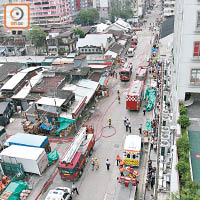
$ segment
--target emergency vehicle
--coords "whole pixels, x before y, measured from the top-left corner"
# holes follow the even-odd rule
[[[125,165],[132,166],[139,166],[140,162],[141,146],[141,137],[138,135],[128,135],[125,140],[123,154],[123,160]]]
[[[136,49],[138,42],[138,37],[139,36],[135,35],[131,38],[130,44],[131,42],[131,46],[129,47]]]
[[[132,64],[128,63],[125,63],[120,70],[119,74],[120,76],[120,80],[123,81],[127,81],[125,80],[129,81],[132,74]]]
[[[75,137],[73,142],[70,146],[66,152],[64,156],[60,161],[58,165],[59,173],[62,179],[67,180],[77,180],[82,174],[87,161],[93,150],[95,144],[94,129],[91,125],[90,127],[81,127],[81,128]]]
[[[145,81],[146,80],[147,68],[148,67],[143,66],[139,66],[139,67],[136,71],[136,80],[141,80]]]
[[[129,48],[127,53],[128,57],[133,57],[135,53],[133,48]]]
[[[144,81],[136,80],[134,80],[131,85],[129,89],[129,91],[126,98],[126,109],[131,110],[140,110],[140,107],[142,103],[144,88]]]

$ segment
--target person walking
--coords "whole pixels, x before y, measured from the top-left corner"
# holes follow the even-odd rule
[[[94,158],[95,162],[95,165],[97,171],[99,168],[99,163],[97,158],[95,156],[95,160]]]
[[[128,120],[126,116],[124,119],[124,126],[126,126],[127,120]]]
[[[139,127],[138,127],[140,135],[142,135],[142,124],[139,124]]]
[[[119,164],[121,159],[119,155],[119,153],[116,158],[117,163],[117,167]]]
[[[146,107],[144,105],[143,109],[144,117],[146,112]]]
[[[118,88],[117,93],[117,95],[120,96],[120,90]]]
[[[74,182],[72,185],[72,192],[73,194],[76,190],[77,195],[79,195],[79,193],[77,189],[77,187]]]
[[[126,126],[125,124],[126,128],[126,132],[128,132],[129,126],[129,122],[126,122]]]
[[[110,168],[110,162],[108,158],[106,161],[107,170],[111,169]]]
[[[130,121],[128,125],[129,131],[131,134],[131,126]]]
[[[123,160],[120,160],[120,163],[119,164],[121,169],[124,165],[124,164]]]
[[[124,167],[120,168],[120,172],[121,176],[124,176],[123,171],[124,173],[124,168],[122,168]]]
[[[115,76],[117,80],[117,72],[115,72]]]
[[[92,170],[94,170],[95,162],[94,158],[92,158],[91,163]]]

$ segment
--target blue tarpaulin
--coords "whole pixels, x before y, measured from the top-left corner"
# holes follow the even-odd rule
[[[47,126],[47,125],[43,123],[40,127],[40,128],[50,131],[54,129],[55,128],[51,126]]]
[[[152,48],[152,52],[156,52],[157,50],[158,49]]]

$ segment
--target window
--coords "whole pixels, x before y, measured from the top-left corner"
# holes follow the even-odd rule
[[[200,42],[194,42],[194,49],[193,54],[193,58],[198,59],[200,59]]]
[[[196,27],[199,28],[200,28],[200,11],[198,11],[197,14],[197,22]]]
[[[192,69],[191,72],[191,80],[189,81],[194,82],[200,82],[200,69]]]

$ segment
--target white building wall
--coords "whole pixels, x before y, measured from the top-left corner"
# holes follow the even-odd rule
[[[184,100],[186,92],[196,93],[200,93],[200,83],[195,85],[190,82],[191,76],[191,69],[200,69],[200,60],[196,62],[193,58],[194,41],[200,41],[200,32],[196,32],[197,15],[197,11],[200,11],[200,1],[196,0],[189,0],[191,1],[183,0],[176,0],[175,28],[174,41],[174,57],[176,72],[177,90],[178,100]]]

